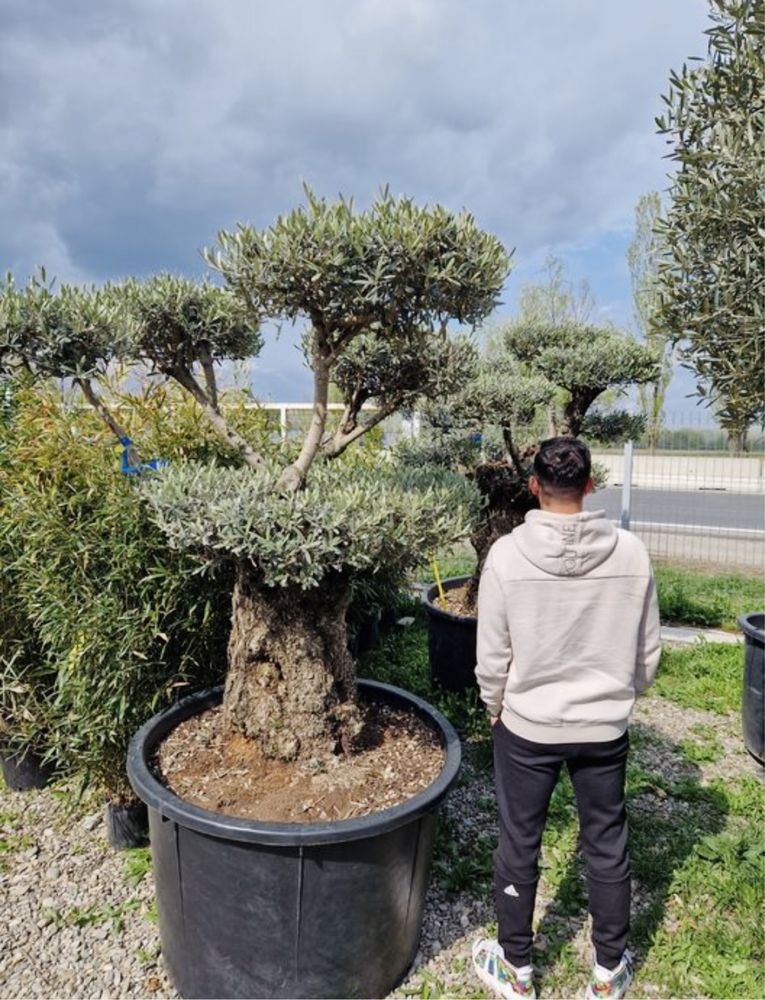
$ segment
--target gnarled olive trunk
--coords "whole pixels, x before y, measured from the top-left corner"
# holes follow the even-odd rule
[[[249,738],[256,740],[267,756],[288,760],[312,758],[330,752],[349,751],[361,730],[361,717],[356,701],[356,685],[353,662],[348,649],[345,619],[349,597],[347,585],[338,580],[328,580],[309,592],[296,587],[266,588],[249,562],[240,563],[233,596],[232,627],[228,650],[228,669],[223,705],[229,722]]]
[[[515,469],[507,462],[483,463],[476,469],[475,480],[484,502],[480,519],[470,538],[477,557],[476,570],[468,585],[466,596],[468,604],[474,608],[477,601],[479,581],[485,560],[491,547],[501,536],[509,533],[522,523],[527,512],[538,507],[538,503],[529,490],[527,480],[521,479]],[[523,459],[528,457],[524,451]]]

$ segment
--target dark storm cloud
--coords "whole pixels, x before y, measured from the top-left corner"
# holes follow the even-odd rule
[[[163,269],[201,272],[200,248],[213,242],[218,229],[244,220],[263,225],[301,200],[303,179],[327,197],[341,192],[367,204],[383,184],[421,200],[468,208],[511,248],[526,273],[547,250],[590,246],[631,228],[634,203],[642,192],[664,186],[663,146],[652,125],[670,68],[703,49],[706,0],[644,0],[639,4],[581,0],[287,0],[128,0],[94,3],[89,0],[1,0],[0,5],[0,266],[23,278],[40,262],[63,280],[96,280]],[[279,365],[300,363],[284,340],[273,349]]]

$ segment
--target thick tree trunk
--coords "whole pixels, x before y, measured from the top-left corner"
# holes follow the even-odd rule
[[[309,759],[331,752],[350,751],[363,726],[356,700],[355,672],[348,648],[345,620],[349,596],[347,586],[338,582],[326,582],[314,590],[263,587],[249,563],[240,563],[233,598],[232,627],[228,650],[229,666],[223,704],[229,722],[249,738],[256,740],[266,755],[286,760]]]
[[[501,463],[486,463],[476,469],[476,484],[485,502],[482,510],[481,517],[470,539],[477,556],[476,570],[469,583],[466,597],[469,605],[475,607],[481,572],[490,548],[502,536],[509,533],[522,523],[527,512],[538,507],[538,503],[528,488],[526,477],[521,479],[511,464]],[[518,460],[529,459],[525,451]]]

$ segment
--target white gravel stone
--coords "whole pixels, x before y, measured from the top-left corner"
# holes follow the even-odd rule
[[[72,815],[49,790],[18,793],[0,789],[0,837],[30,839],[35,849],[8,850],[0,860],[0,998],[152,998],[172,1000],[178,996],[163,970],[157,925],[146,916],[154,897],[150,873],[136,887],[124,880],[122,856],[106,845],[100,814]],[[477,887],[449,893],[433,876],[426,897],[421,942],[410,973],[392,997],[421,995],[426,976],[441,982],[444,995],[467,998],[485,994],[471,970],[470,949],[474,938],[493,933],[493,890]],[[712,724],[725,752],[720,761],[696,765],[701,781],[716,777],[736,778],[745,770],[758,772],[742,748],[738,719],[682,709],[660,698],[650,697],[638,701],[635,723],[658,738],[640,748],[641,764],[653,772],[679,777],[683,764],[667,747],[692,734],[696,723]],[[479,836],[497,837],[491,773],[474,765],[474,750],[466,745],[463,775],[442,808],[461,850],[468,855]],[[563,916],[559,922],[586,970],[590,955],[586,912]],[[542,878],[536,916],[540,920],[551,903],[551,893]],[[121,911],[121,930],[104,910],[106,904],[118,909],[137,899],[139,906]],[[636,885],[635,906],[645,906],[644,893]],[[536,944],[542,951],[549,942],[540,936]],[[572,996],[582,983],[571,983]],[[676,808],[669,798],[666,809]]]

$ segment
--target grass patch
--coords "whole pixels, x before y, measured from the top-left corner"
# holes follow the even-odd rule
[[[122,851],[123,875],[125,879],[130,885],[135,886],[141,882],[151,870],[151,856],[150,847],[129,849]]]
[[[761,919],[765,896],[765,860],[761,824],[752,818],[762,816],[763,790],[757,779],[748,775],[731,784],[720,779],[703,785],[693,777],[673,782],[645,770],[632,760],[628,768],[627,786],[633,875],[644,902],[633,924],[631,938],[642,959],[638,979],[657,985],[661,995],[680,997],[765,996],[765,957]],[[573,919],[575,928],[583,926],[586,918],[586,889],[581,862],[576,855],[577,824],[564,780],[556,789],[544,842],[544,877],[555,896],[538,929],[547,941],[545,950],[534,955],[545,996],[572,996],[582,986],[584,972],[571,944]]]
[[[717,627],[738,632],[738,618],[742,615],[762,608],[765,604],[765,593],[762,580],[755,577],[733,574],[707,575],[669,566],[655,566],[655,573],[661,618],[663,623],[702,627]]]
[[[467,845],[461,837],[454,823],[444,814],[439,817],[434,844],[434,861],[433,868],[434,876],[438,883],[449,892],[467,892],[479,895],[490,891],[493,884],[493,852],[496,845],[495,838],[485,834],[481,834]]]
[[[654,984],[659,995],[682,997],[765,996],[765,958],[761,918],[765,901],[765,877],[762,830],[763,788],[754,775],[701,782],[697,765],[721,759],[725,751],[713,725],[698,724],[690,728],[681,743],[672,743],[648,725],[634,726],[627,777],[630,847],[639,908],[631,936],[641,960],[637,981]],[[552,900],[537,929],[546,946],[535,954],[542,996],[578,996],[588,976],[573,941],[587,919],[585,871],[577,849],[578,822],[571,783],[564,771],[551,800],[543,843],[541,873]],[[425,616],[418,602],[401,611],[415,618],[413,626],[390,629],[379,647],[360,658],[359,674],[400,686],[435,704],[479,751],[472,756],[491,767],[491,736],[475,691],[457,696],[434,690],[430,677]],[[743,669],[742,646],[700,643],[690,647],[664,650],[653,693],[685,707],[725,714],[739,711]],[[484,833],[467,838],[442,815],[436,836],[433,876],[450,892],[493,894],[493,836]],[[753,582],[740,578],[702,577],[699,592],[725,578],[736,581],[720,624],[734,624],[736,615],[755,608]],[[408,994],[427,998],[462,995],[462,989],[422,970]],[[460,575],[471,567],[442,563],[443,575]],[[479,806],[491,823],[493,803],[488,797]],[[640,754],[654,747],[663,765],[657,774],[651,753]],[[461,780],[470,781],[475,772],[466,767]],[[480,996],[477,981],[467,995]],[[677,761],[676,772],[666,762]],[[672,569],[676,582],[682,572]]]
[[[723,714],[739,711],[741,704],[743,677],[743,651],[740,645],[701,643],[685,648],[663,650],[654,689],[655,693],[687,708],[710,711]]]
[[[719,740],[713,727],[699,722],[690,728],[690,737],[680,742],[679,747],[680,752],[686,761],[693,764],[706,763],[713,763],[721,760],[724,755],[724,749],[722,744]]]
[[[435,556],[440,574],[442,579],[472,575],[476,567],[476,558],[474,550],[467,543],[439,551]],[[429,560],[416,568],[413,575],[416,580],[422,582],[434,582],[433,563]]]
[[[71,927],[83,928],[89,926],[99,926],[110,920],[114,933],[121,933],[124,928],[124,917],[141,906],[141,901],[137,899],[130,899],[116,906],[109,903],[95,904],[85,907],[73,907],[66,909],[55,907],[43,907],[42,913],[56,928]]]

